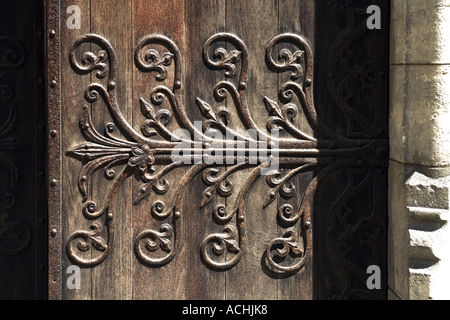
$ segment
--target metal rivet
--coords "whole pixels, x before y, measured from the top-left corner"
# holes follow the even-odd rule
[[[56,31],[55,30],[51,30],[49,34],[49,37],[53,39],[53,37],[54,39],[56,35]]]
[[[311,225],[311,222],[310,221],[306,221],[305,226],[308,230],[309,229]]]
[[[50,183],[51,188],[52,187],[55,187],[57,184],[57,180],[56,179],[52,179]]]
[[[53,130],[50,132],[50,136],[53,138],[55,138],[57,135],[57,131],[55,130]]]
[[[57,233],[57,229],[53,228],[50,232],[50,236],[53,237],[55,237]]]
[[[175,84],[175,88],[177,89],[181,88],[181,82],[180,81],[176,81]]]
[[[50,87],[53,88],[55,88],[57,84],[57,81],[56,80],[52,80],[50,83]]]
[[[310,79],[306,79],[305,82],[305,86],[307,87],[311,86],[312,82],[312,80]]]
[[[114,217],[113,213],[108,213],[108,217],[111,221]]]

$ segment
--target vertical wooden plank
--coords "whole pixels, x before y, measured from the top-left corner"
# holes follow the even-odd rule
[[[184,0],[167,1],[163,0],[150,1],[142,0],[132,0],[132,20],[133,32],[132,37],[135,48],[141,38],[148,35],[157,34],[166,36],[176,43],[181,52],[185,52],[184,37]],[[183,246],[180,251],[167,265],[152,267],[146,265],[135,257],[133,261],[133,299],[183,299],[185,287],[185,252]],[[162,200],[166,205],[170,202],[170,198],[177,187],[177,183],[182,177],[185,170],[181,168],[171,172],[164,177],[170,182],[170,190],[164,197],[152,195],[141,201],[133,207],[133,241],[140,232],[149,229],[159,231],[164,222],[156,220],[150,212],[152,203],[158,199]],[[172,89],[174,76],[173,62],[168,68],[168,77],[163,81],[156,81],[156,72],[143,72],[135,66],[133,70],[133,125],[138,132],[145,119],[140,108],[140,98],[150,103],[150,92],[155,86],[163,84]],[[133,180],[133,198],[137,195],[139,188],[143,185],[143,181]],[[160,54],[166,53],[169,49],[159,45],[151,45],[155,49],[160,50]],[[172,110],[166,99],[163,105],[155,107],[157,111],[160,107]],[[163,167],[159,166],[155,170],[159,170]],[[181,231],[185,232],[185,225]],[[169,124],[172,130],[173,124]]]
[[[65,270],[74,263],[66,256],[65,245],[70,234],[77,230],[89,230],[90,221],[86,220],[82,213],[83,201],[78,189],[78,175],[82,167],[82,162],[66,155],[67,151],[77,145],[85,142],[79,126],[79,120],[83,107],[87,103],[84,98],[84,91],[90,83],[90,74],[80,75],[73,70],[69,60],[69,53],[74,41],[81,36],[90,32],[90,0],[61,0],[60,5],[60,40],[61,96],[61,172],[68,173],[61,176],[61,215],[62,245],[57,254],[62,255],[61,268],[61,287],[63,299],[91,299],[91,289],[92,285],[91,274],[91,269],[81,268],[81,289],[69,289],[66,285],[68,275]],[[66,24],[69,15],[66,8],[71,5],[76,5],[80,8],[81,18],[81,29],[69,29]],[[89,51],[89,45],[81,45],[80,50]],[[49,164],[58,167],[59,163]],[[78,59],[82,52],[77,52]],[[54,151],[50,149],[51,156]],[[49,228],[53,228],[50,222]],[[50,132],[53,127],[49,127]]]
[[[227,31],[236,35],[247,45],[249,58],[248,67],[247,99],[250,111],[256,124],[262,129],[266,129],[266,124],[268,117],[263,101],[264,96],[277,97],[277,74],[269,71],[265,62],[265,49],[270,40],[278,34],[278,0],[256,0],[244,1],[232,0],[227,2],[227,14],[226,19]],[[249,194],[246,204],[247,242],[245,251],[239,263],[227,272],[226,299],[277,299],[277,281],[275,276],[269,272],[265,272],[263,255],[268,242],[277,237],[276,202],[263,209],[263,203],[268,187],[264,175],[254,182]],[[237,191],[241,188],[249,170],[231,179]]]
[[[224,79],[223,72],[211,70],[206,67],[202,58],[203,47],[208,38],[216,33],[225,31],[225,1],[215,0],[207,0],[205,1],[186,1],[186,13],[185,17],[186,37],[185,65],[186,79],[184,102],[188,116],[193,121],[203,121],[204,117],[200,113],[195,101],[197,97],[209,103],[214,108],[218,106],[213,97],[213,91],[215,84]],[[225,272],[206,266],[201,259],[200,252],[200,247],[204,239],[212,233],[223,232],[223,226],[215,223],[213,219],[213,212],[219,203],[226,203],[217,194],[214,199],[202,208],[200,206],[202,195],[206,188],[200,175],[193,180],[186,194],[187,203],[184,209],[186,234],[185,240],[186,250],[186,299],[225,299]],[[225,257],[217,257],[219,262]]]
[[[279,34],[286,33],[292,33],[297,34],[305,38],[308,42],[314,54],[314,24],[315,18],[314,1],[296,0],[280,0],[279,7]],[[309,135],[313,136],[313,132],[303,112],[300,112],[294,119],[294,124],[304,132]],[[281,85],[289,80],[289,72],[286,72],[280,75],[280,85]],[[285,47],[291,50],[297,50],[300,48],[283,43],[283,48]],[[300,111],[302,110],[297,100],[296,103]]]
[[[313,50],[314,41],[314,2],[302,0],[279,0],[279,34],[286,33],[295,33],[307,39]],[[278,299],[299,299],[304,300],[313,298],[313,253],[309,261],[301,270],[294,274],[287,277],[281,277],[278,281]],[[296,189],[296,193],[292,199],[285,199],[279,195],[278,200],[278,206],[280,207],[285,204],[291,204],[296,211],[300,207],[304,193],[312,179],[312,172],[305,172],[298,175],[290,180]],[[297,105],[299,112],[293,120],[294,125],[302,131],[310,136],[314,136],[313,132],[303,112],[301,112],[301,106],[297,98],[293,102]],[[279,74],[279,78],[278,91],[285,82],[289,81],[289,73]],[[288,48],[293,52],[298,49],[284,42],[282,48]],[[281,237],[284,229],[280,226],[278,231]],[[282,132],[279,136],[290,137],[286,132]],[[285,169],[281,171],[283,176],[290,171]]]
[[[117,195],[115,209],[114,247],[109,257],[100,265],[92,269],[92,299],[118,299],[123,300],[132,298],[132,261],[133,257],[132,244],[132,220],[131,179],[127,179],[121,186]],[[132,118],[132,82],[133,48],[131,22],[131,0],[91,0],[91,33],[101,35],[110,42],[116,53],[116,84],[115,88],[118,103],[125,119],[130,123]],[[100,100],[93,104],[92,113],[93,124],[99,132],[104,133],[107,124],[113,120],[104,102]],[[106,179],[103,170],[99,170],[98,174],[94,177],[92,190],[94,197],[99,203],[103,203],[108,196],[113,182]],[[118,172],[122,171],[123,164],[113,168]],[[113,133],[120,138],[124,139],[118,131]]]

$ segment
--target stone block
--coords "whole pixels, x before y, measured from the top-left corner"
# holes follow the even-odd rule
[[[410,280],[410,284],[411,290],[409,299],[412,300],[429,300],[430,298],[430,286],[431,280],[429,275],[425,274],[411,272]]]
[[[450,294],[447,288],[449,277],[448,272],[450,265],[450,255],[448,249],[450,241],[450,228],[448,224],[450,213],[449,208],[450,196],[449,192],[450,180],[448,175],[436,174],[437,169],[429,171],[432,175],[423,173],[416,167],[406,180],[404,185],[408,217],[409,241],[410,299],[448,299]],[[445,172],[447,170],[439,170]]]
[[[405,180],[405,170],[403,165],[391,161],[389,167],[389,185],[388,208],[388,287],[395,292],[397,296],[406,299],[409,297],[409,244],[408,215],[406,209],[406,197],[404,185]]]
[[[450,181],[448,176],[437,178],[433,178],[417,171],[410,176],[406,182],[407,202],[408,207],[434,208],[439,209],[449,209],[450,198],[449,197],[450,192],[449,191]]]
[[[392,64],[446,64],[450,63],[450,34],[448,31],[450,28],[450,0],[395,0],[391,2],[391,55],[390,59]]]
[[[450,165],[450,75],[450,65],[391,65],[390,111],[389,124],[390,145],[391,147],[390,158],[402,163],[441,167]]]

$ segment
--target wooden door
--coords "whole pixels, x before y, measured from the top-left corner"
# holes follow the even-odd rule
[[[378,41],[386,35],[386,19],[381,30],[372,32],[369,53],[357,48],[356,41],[369,31],[361,29],[367,6],[356,9],[339,1],[281,0],[204,0],[200,1],[166,0],[48,0],[47,5],[47,24],[49,139],[49,298],[54,299],[289,299],[385,297],[385,246],[387,129],[386,79],[372,73],[386,68],[386,53]],[[383,268],[383,289],[372,291],[365,287],[367,265],[374,264]],[[70,286],[72,265],[80,267],[79,287]],[[383,6],[385,20],[388,1]]]

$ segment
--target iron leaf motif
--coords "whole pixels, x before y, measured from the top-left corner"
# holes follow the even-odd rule
[[[267,246],[266,253],[266,259],[268,262],[269,267],[273,268],[275,272],[288,273],[295,271],[298,267],[295,263],[290,265],[283,265],[279,262],[275,262],[275,256],[279,259],[284,260],[291,254],[295,256],[299,256],[304,255],[304,249],[303,245],[299,241],[299,236],[297,230],[294,228],[289,228],[282,237],[276,238],[271,241]],[[272,256],[272,252],[274,247],[279,247],[274,251],[276,252],[274,256]]]

